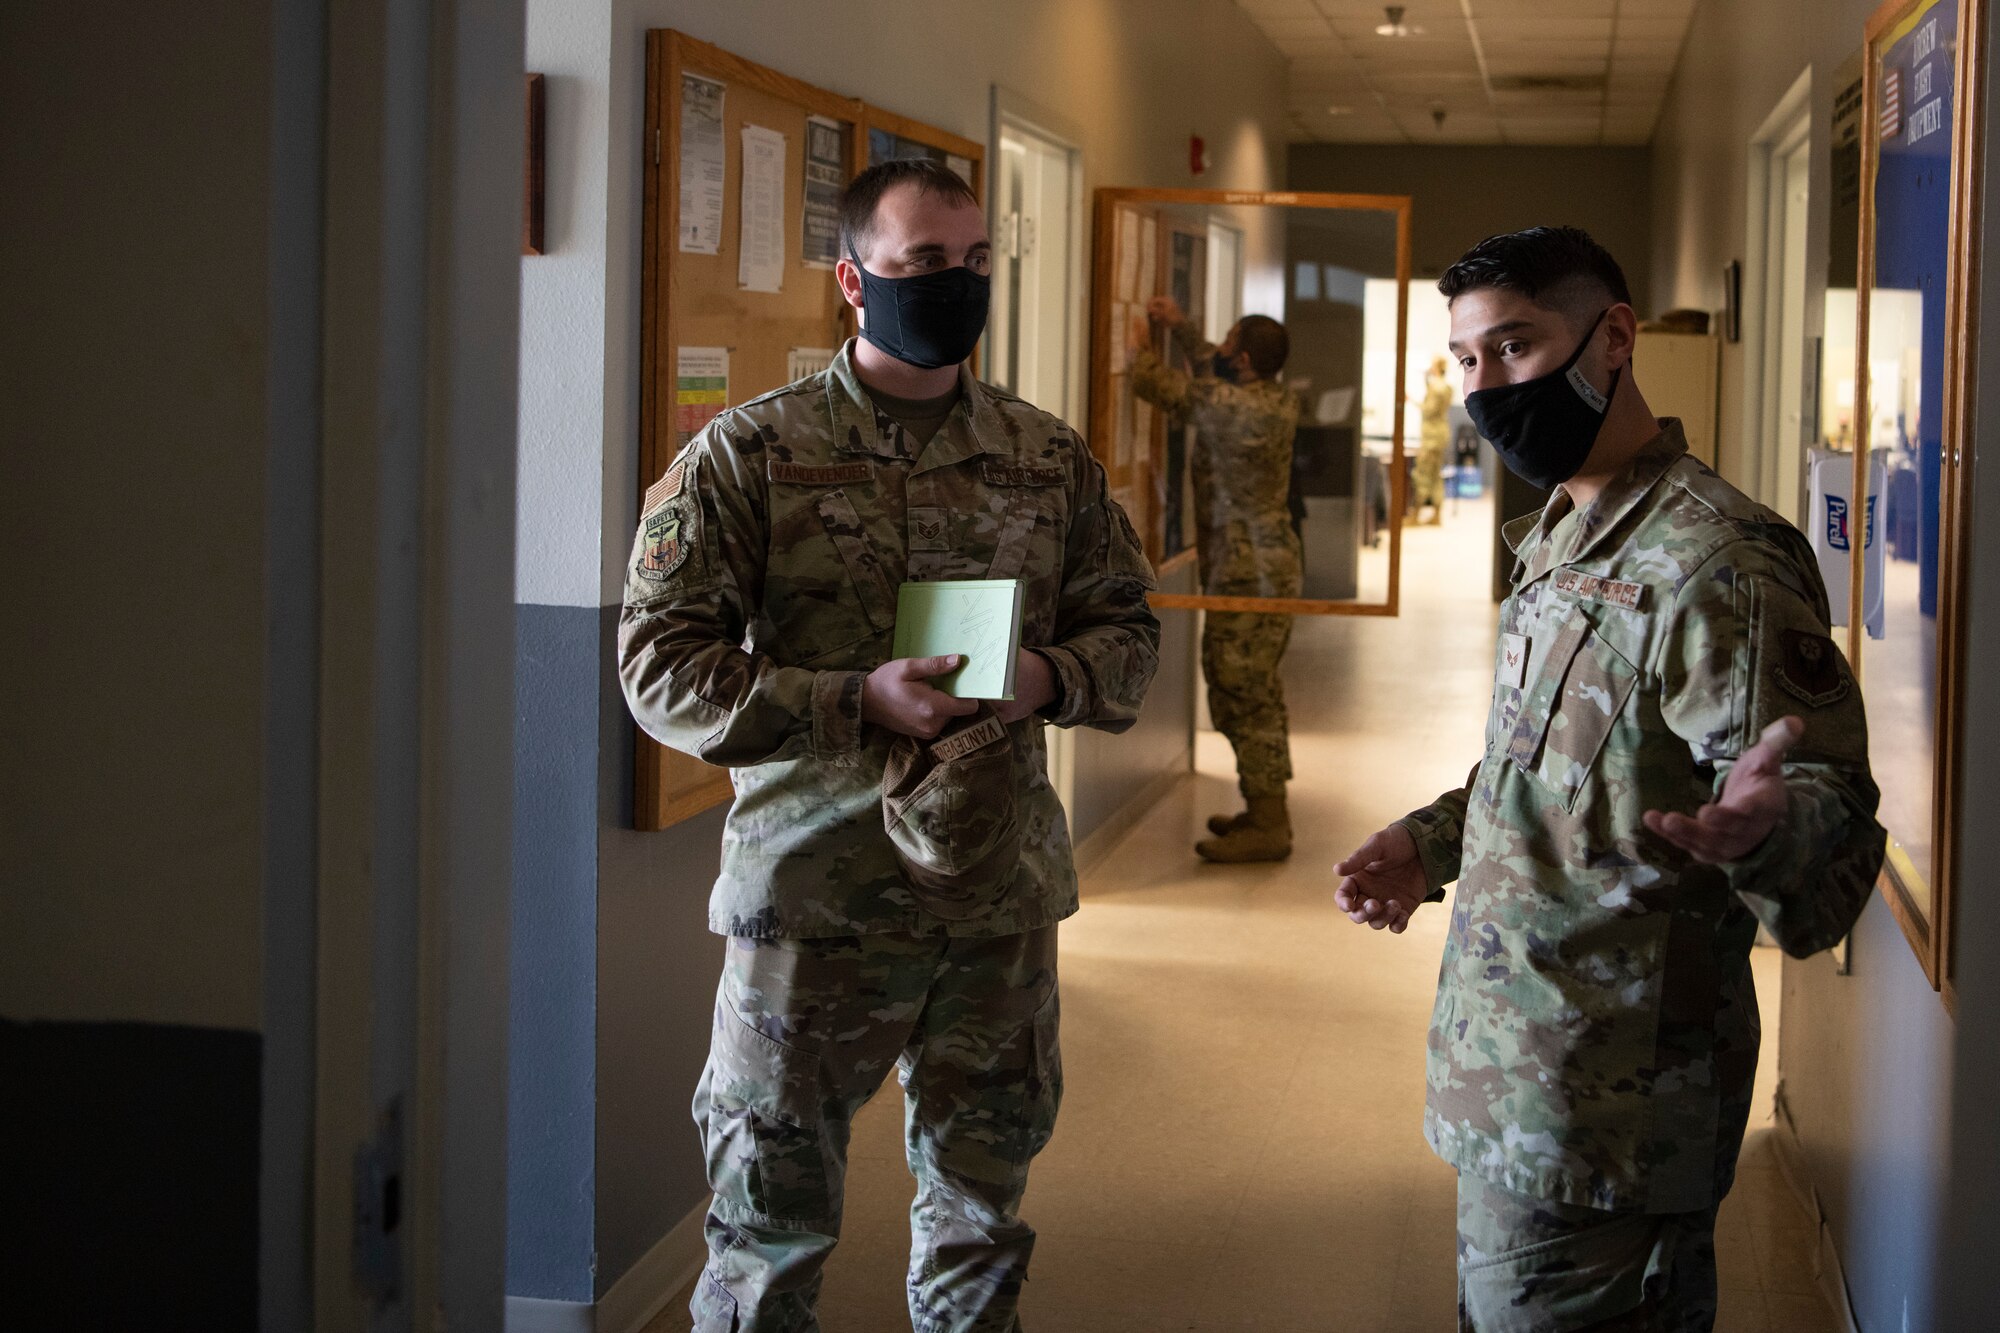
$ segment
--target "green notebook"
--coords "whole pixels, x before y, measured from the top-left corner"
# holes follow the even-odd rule
[[[959,668],[931,681],[941,691],[959,698],[1011,700],[1014,696],[1015,674],[1022,624],[1022,585],[1018,579],[904,582],[899,591],[893,650],[896,659],[961,653],[965,660]]]

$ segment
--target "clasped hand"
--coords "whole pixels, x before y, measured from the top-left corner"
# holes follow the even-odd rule
[[[931,657],[895,659],[878,667],[864,679],[861,700],[861,720],[916,739],[932,739],[954,719],[976,713],[979,701],[951,696],[929,684],[931,679],[956,669],[964,659],[957,653]],[[1022,648],[1017,657],[1014,700],[994,701],[995,715],[1004,723],[1018,722],[1056,699],[1055,675],[1046,657]]]

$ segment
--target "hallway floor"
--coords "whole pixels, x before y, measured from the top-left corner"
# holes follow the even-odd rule
[[[1066,1099],[1055,1140],[1038,1162],[1023,1212],[1040,1234],[1022,1317],[1033,1333],[1442,1331],[1454,1328],[1454,1179],[1420,1138],[1425,1038],[1448,912],[1427,908],[1402,937],[1355,928],[1333,909],[1329,866],[1369,832],[1462,780],[1479,753],[1497,609],[1486,599],[1490,510],[1470,503],[1444,526],[1407,532],[1401,619],[1301,618],[1286,665],[1294,728],[1294,857],[1282,866],[1206,867],[1190,851],[1207,814],[1236,808],[1230,751],[1216,734],[1203,734],[1192,774],[1087,875],[1084,910],[1062,928],[1062,972]],[[902,1297],[911,1186],[901,1154],[901,1100],[892,1083],[857,1120],[843,1243],[829,1264],[821,1317],[827,1333],[885,1333],[908,1326]],[[1753,1140],[1720,1233],[1724,1333],[1817,1333],[1837,1327],[1815,1293],[1809,1223],[1778,1176],[1766,1143]],[[1759,1108],[1768,1115],[1776,1030],[1777,954],[1758,950],[1758,984],[1768,1008]],[[684,1302],[676,1301],[646,1333],[687,1329]]]

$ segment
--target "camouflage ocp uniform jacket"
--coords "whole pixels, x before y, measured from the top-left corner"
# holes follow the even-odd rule
[[[1302,589],[1302,548],[1287,504],[1299,406],[1295,393],[1273,380],[1238,385],[1206,373],[1193,374],[1170,367],[1149,348],[1137,352],[1132,368],[1132,388],[1142,398],[1195,427],[1198,441],[1191,461],[1198,557],[1203,591],[1211,595],[1297,597]],[[1174,329],[1174,338],[1195,366],[1203,367],[1216,351],[1184,323]]]
[[[1688,455],[1679,422],[1669,420],[1626,472],[1578,515],[1560,490],[1543,513],[1508,525],[1518,564],[1503,612],[1485,754],[1466,786],[1402,821],[1416,840],[1434,896],[1458,880],[1429,1043],[1426,1136],[1444,1161],[1517,1192],[1591,1207],[1677,1212],[1706,1208],[1728,1184],[1754,1077],[1759,1022],[1747,957],[1760,919],[1794,956],[1830,947],[1848,931],[1869,895],[1884,852],[1860,694],[1828,632],[1828,603],[1809,547],[1801,534]],[[1759,849],[1735,864],[1704,866],[1643,827],[1646,809],[1690,813],[1719,794],[1731,765],[1769,723],[1790,713],[1804,719],[1805,735],[1785,766],[1791,813]]]
[[[715,932],[746,937],[821,937],[937,929],[971,937],[1011,934],[1049,924],[1077,910],[1077,885],[1063,810],[1047,779],[1041,717],[1010,728],[1023,851],[1011,882],[990,913],[944,923],[924,911],[902,875],[882,818],[883,771],[894,735],[860,721],[862,679],[890,657],[898,587],[905,579],[1021,578],[1025,583],[1023,645],[1041,650],[1060,679],[1053,723],[1119,732],[1132,725],[1157,663],[1159,626],[1147,603],[1153,572],[1123,511],[1107,496],[1104,469],[1063,421],[962,373],[963,397],[948,422],[922,450],[873,405],[854,374],[851,341],[829,369],[720,415],[695,437],[648,494],[627,578],[618,643],[620,679],[635,719],[660,742],[731,770],[735,789],[709,912]]]

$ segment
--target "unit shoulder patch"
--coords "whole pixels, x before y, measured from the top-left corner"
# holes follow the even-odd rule
[[[640,578],[655,582],[664,582],[684,565],[693,547],[683,530],[685,524],[684,501],[675,495],[655,509],[650,508],[643,522],[640,555],[634,571]]]

